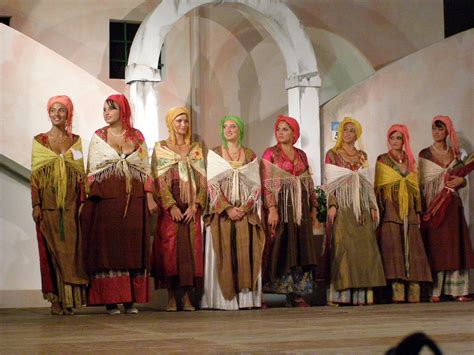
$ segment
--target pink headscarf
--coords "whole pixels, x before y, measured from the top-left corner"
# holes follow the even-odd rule
[[[447,129],[450,142],[456,156],[459,156],[460,152],[460,147],[457,135],[456,133],[451,119],[447,116],[438,115],[438,116],[433,117],[432,122],[433,125],[438,120],[442,122],[443,122]]]
[[[68,96],[64,95],[57,95],[59,96],[54,96],[49,99],[47,103],[47,109],[48,115],[52,105],[55,103],[59,103],[65,106],[67,110],[66,124],[65,127],[67,133],[70,137],[72,134],[72,125],[73,109],[73,105],[71,100]]]
[[[107,99],[113,101],[119,105],[120,109],[120,117],[123,127],[125,130],[125,138],[131,138],[132,130],[131,111],[129,103],[127,99],[124,95],[120,94],[110,95]]]
[[[407,155],[408,159],[408,166],[410,171],[412,171],[416,168],[414,156],[412,151],[410,143],[410,139],[408,130],[406,126],[401,124],[395,124],[391,126],[387,132],[387,141],[388,149],[390,150],[391,148],[388,142],[390,136],[395,132],[399,132],[401,133],[403,137],[404,149]]]
[[[294,135],[292,144],[296,143],[300,136],[300,128],[298,122],[293,118],[288,116],[280,115],[279,115],[274,125],[274,129],[275,135],[276,136],[277,129],[280,122],[284,121],[285,122],[290,126],[292,130]]]

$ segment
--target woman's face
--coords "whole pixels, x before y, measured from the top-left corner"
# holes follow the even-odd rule
[[[174,118],[172,122],[175,133],[185,136],[187,135],[189,128],[189,120],[186,114],[181,114]]]
[[[282,121],[278,124],[276,132],[277,141],[280,143],[293,143],[294,134],[292,128],[284,121]]]
[[[232,120],[228,120],[224,122],[223,131],[225,139],[228,141],[236,142],[239,138],[240,132],[239,126]]]
[[[63,127],[66,125],[67,117],[67,108],[62,104],[58,102],[54,102],[50,107],[49,112],[49,116],[51,121],[54,126],[59,127]]]
[[[438,126],[434,123],[433,122],[432,129],[432,136],[434,141],[436,142],[440,142],[445,141],[448,134],[448,132],[446,126],[443,124],[442,124]]]
[[[105,102],[104,104],[103,111],[103,115],[104,119],[107,124],[112,125],[120,121],[120,109],[116,107],[109,105],[109,103]]]
[[[404,143],[403,139],[403,135],[401,132],[395,131],[389,137],[389,144],[392,150],[402,150]]]
[[[357,132],[356,128],[354,124],[350,122],[349,122],[344,125],[343,130],[342,139],[344,143],[351,144],[355,143],[357,139]]]

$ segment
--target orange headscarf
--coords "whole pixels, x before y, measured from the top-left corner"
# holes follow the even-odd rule
[[[279,124],[281,121],[285,122],[289,125],[293,132],[293,140],[292,144],[296,143],[300,136],[300,127],[297,121],[293,118],[288,116],[280,115],[279,115],[274,125],[274,129],[275,135],[276,137],[276,132]]]
[[[64,95],[57,95],[59,96],[54,96],[49,99],[47,103],[47,109],[48,115],[52,105],[55,103],[59,103],[65,106],[67,110],[66,124],[65,128],[68,135],[71,136],[72,134],[72,125],[73,111],[74,111],[72,102],[70,98],[68,96]]]
[[[440,115],[433,117],[432,122],[433,125],[436,121],[441,121],[446,127],[448,132],[448,136],[450,140],[450,142],[456,156],[459,156],[460,152],[460,147],[457,135],[454,128],[452,121],[449,116],[445,116]]]
[[[412,151],[410,143],[410,139],[408,130],[406,126],[401,124],[395,124],[391,126],[387,132],[387,144],[389,151],[391,148],[388,142],[390,136],[395,132],[399,132],[402,134],[403,138],[403,142],[404,146],[403,146],[408,158],[408,166],[410,171],[412,171],[416,168],[414,156]]]
[[[178,116],[182,114],[184,114],[188,117],[189,121],[189,126],[188,131],[185,137],[185,143],[190,145],[191,141],[191,137],[192,129],[191,118],[189,110],[185,107],[174,107],[176,108],[171,108],[167,113],[166,118],[166,122],[169,133],[169,138],[174,145],[176,142],[175,131],[174,127],[172,123],[174,119]]]

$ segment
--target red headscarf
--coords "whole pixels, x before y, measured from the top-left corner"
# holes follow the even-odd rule
[[[406,126],[401,124],[395,124],[391,126],[387,132],[387,141],[388,149],[390,150],[391,148],[388,142],[390,136],[395,132],[399,132],[402,133],[404,146],[403,146],[408,158],[408,166],[410,171],[412,171],[416,168],[414,156],[412,151],[410,143],[410,139],[408,130]]]
[[[127,99],[124,95],[120,94],[110,95],[107,99],[113,101],[119,105],[120,109],[120,117],[122,125],[125,130],[125,138],[131,138],[132,132],[131,110],[129,103]]]
[[[438,120],[442,122],[443,122],[447,129],[450,142],[456,156],[459,156],[460,152],[460,147],[458,139],[451,119],[447,116],[438,115],[438,116],[433,117],[432,122],[433,125]]]
[[[274,125],[275,138],[276,134],[279,123],[283,121],[287,123],[291,128],[293,132],[293,136],[294,135],[292,144],[296,143],[300,136],[300,127],[297,121],[293,118],[288,116],[280,115],[278,117]]]
[[[67,110],[66,124],[65,128],[68,135],[71,136],[72,134],[72,123],[73,111],[74,111],[72,102],[70,98],[68,96],[64,95],[60,95],[58,96],[54,96],[49,99],[47,103],[47,109],[48,115],[52,105],[55,103],[59,103],[65,106]]]

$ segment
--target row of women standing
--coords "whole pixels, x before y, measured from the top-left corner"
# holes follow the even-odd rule
[[[262,307],[262,291],[286,295],[293,306],[308,306],[302,296],[313,291],[318,254],[312,227],[316,217],[317,200],[305,153],[293,146],[299,138],[299,126],[294,119],[280,115],[274,126],[278,145],[266,149],[259,164],[252,150],[242,146],[244,123],[236,116],[226,116],[221,121],[220,132],[222,144],[205,154],[201,145],[191,139],[191,117],[186,107],[169,110],[166,120],[170,136],[154,146],[150,167],[147,148],[142,134],[132,127],[130,107],[124,95],[111,95],[104,104],[104,119],[108,125],[96,131],[90,142],[87,175],[84,170],[80,137],[71,133],[73,108],[69,97],[59,96],[49,99],[48,111],[52,124],[51,131],[36,136],[33,142],[32,169],[33,217],[37,226],[43,294],[52,303],[51,314],[71,314],[74,307],[84,304],[105,305],[110,314],[120,314],[119,304],[123,304],[125,313],[138,313],[133,304],[150,301],[150,272],[157,286],[168,288],[168,311],[195,310],[190,298],[193,290],[203,290],[201,307],[217,310]],[[394,301],[404,301],[406,283],[409,302],[419,302],[419,282],[432,282],[431,270],[436,271],[432,299],[436,302],[443,293],[467,301],[468,270],[472,265],[472,250],[457,189],[465,183],[461,174],[454,174],[459,151],[453,127],[447,117],[433,122],[434,145],[420,153],[420,169],[428,172],[425,185],[428,206],[449,188],[443,207],[428,212],[427,258],[418,226],[422,200],[406,127],[395,125],[388,132],[389,152],[377,158],[376,194],[367,175],[367,155],[354,147],[363,132],[358,121],[346,119],[340,124],[338,142],[326,155],[329,232],[325,251],[330,253],[330,283],[327,301],[332,304],[369,304],[373,302],[373,288],[390,284]],[[149,218],[158,209],[154,243],[150,246]],[[382,222],[378,229],[378,246],[374,230],[380,216]],[[447,134],[451,139],[451,147],[445,145]],[[205,241],[200,220],[204,221]]]

